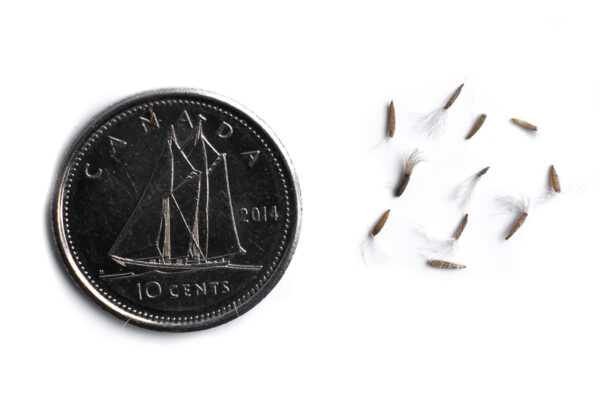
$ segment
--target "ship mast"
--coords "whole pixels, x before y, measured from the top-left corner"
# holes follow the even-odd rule
[[[204,166],[205,189],[204,195],[205,199],[205,246],[204,253],[205,257],[208,257],[209,235],[209,183],[208,162],[205,139],[201,131],[201,137],[202,149],[204,161]]]
[[[164,237],[162,254],[163,262],[168,262],[171,258],[171,243],[170,236],[171,238],[170,227],[170,210],[169,197],[164,197],[162,200],[163,211],[164,227]]]
[[[168,139],[168,145],[167,145],[170,167],[169,194],[162,199],[164,226],[164,238],[162,256],[164,262],[169,262],[171,259],[171,235],[170,224],[171,220],[170,211],[170,200],[173,195],[174,175],[174,158],[172,146],[175,134],[175,130],[172,124]]]
[[[208,168],[206,148],[204,141],[203,128],[202,124],[203,118],[201,117],[199,121],[198,126],[194,140],[194,147],[199,141],[202,142],[203,150],[202,154],[204,161],[203,171],[206,185],[205,194],[205,203],[206,210],[205,214],[206,218],[205,225],[205,247],[204,252],[201,252],[199,246],[200,241],[199,236],[199,216],[200,198],[202,191],[202,172],[198,176],[198,182],[195,199],[196,201],[193,226],[192,231],[192,240],[190,244],[192,257],[195,262],[200,261],[200,256],[204,257],[204,261],[207,261],[208,239],[208,197],[209,193],[208,188]]]
[[[193,262],[199,262],[201,254],[199,247],[199,207],[201,188],[201,182],[202,182],[200,174],[198,174],[197,179],[198,180],[195,197],[196,204],[195,205],[195,209],[194,220],[192,230],[192,237],[190,243],[190,251]]]

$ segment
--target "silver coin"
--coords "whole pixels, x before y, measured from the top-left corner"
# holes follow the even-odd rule
[[[147,92],[126,99],[109,108],[86,126],[76,140],[63,165],[57,182],[52,206],[53,226],[57,246],[67,270],[79,287],[102,308],[134,324],[151,329],[181,331],[204,329],[226,322],[246,312],[261,300],[278,282],[290,261],[297,243],[301,216],[301,206],[298,182],[288,155],[272,131],[251,112],[223,97],[202,91],[177,89]]]

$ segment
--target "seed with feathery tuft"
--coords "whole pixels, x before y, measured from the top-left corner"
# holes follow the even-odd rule
[[[401,179],[399,184],[396,189],[394,193],[395,197],[400,197],[405,190],[410,180],[411,175],[414,169],[423,159],[421,152],[417,149],[414,149],[408,156],[405,161],[404,166],[404,173]]]

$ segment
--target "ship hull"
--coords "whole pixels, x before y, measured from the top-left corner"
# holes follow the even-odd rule
[[[135,273],[139,273],[151,271],[172,272],[181,271],[204,270],[215,268],[220,268],[227,267],[229,260],[220,261],[216,262],[204,263],[176,264],[162,263],[128,260],[122,260],[121,263],[127,269]]]

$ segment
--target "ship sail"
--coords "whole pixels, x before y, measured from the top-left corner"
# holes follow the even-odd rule
[[[233,226],[234,230],[223,231],[216,229],[207,230],[208,235],[206,239],[207,245],[205,252],[208,258],[218,258],[222,254],[226,255],[235,254],[243,250],[238,237],[234,219],[233,208],[231,203],[228,173],[227,160],[226,154],[222,154],[215,164],[211,174],[207,175],[210,187],[222,187],[226,190],[220,190],[210,197],[210,201],[207,208],[209,213],[208,224],[210,227]]]
[[[201,123],[196,132],[180,146],[173,126],[170,127],[166,142],[152,175],[136,207],[109,252],[109,256],[118,263],[133,270],[148,269],[170,270],[199,268],[212,265],[227,264],[230,258],[245,251],[239,242],[231,199],[226,154],[218,152],[202,133]]]

